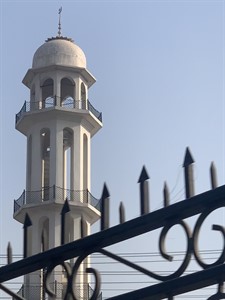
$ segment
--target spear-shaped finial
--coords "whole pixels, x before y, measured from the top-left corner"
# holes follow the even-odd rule
[[[62,246],[65,242],[65,214],[69,212],[70,210],[69,204],[67,198],[66,199],[61,212],[61,244]]]
[[[193,159],[190,151],[188,147],[187,146],[186,151],[183,165],[184,169],[185,185],[186,194],[186,198],[190,198],[190,197],[194,196],[194,181],[193,168],[192,164],[194,163],[194,159]]]
[[[124,202],[121,202],[119,208],[119,214],[120,224],[124,223],[125,221],[125,209],[123,203]]]
[[[62,7],[60,7],[58,12],[59,16],[58,31],[58,37],[61,37],[61,19]]]
[[[170,206],[169,205],[169,191],[166,181],[164,184],[163,194],[164,198],[164,207]]]
[[[217,187],[217,175],[216,168],[214,164],[214,162],[212,162],[210,168],[211,181],[211,185],[212,189],[218,188]]]
[[[7,263],[10,264],[12,263],[12,248],[10,243],[9,241],[7,248]]]
[[[143,167],[138,181],[139,184],[140,182],[140,209],[141,215],[149,213],[149,194],[148,181],[149,177],[146,169],[144,165]]]
[[[106,184],[105,182],[103,189],[102,195],[101,198],[101,230],[103,230],[109,228],[109,197],[110,195]]]
[[[32,224],[32,223],[28,214],[29,213],[26,213],[24,223],[24,227],[23,225],[24,231],[24,238],[23,243],[24,241],[23,245],[24,247],[23,246],[24,250],[23,248],[24,252],[24,258],[28,257],[27,256],[27,252],[28,238],[28,226],[29,228]]]

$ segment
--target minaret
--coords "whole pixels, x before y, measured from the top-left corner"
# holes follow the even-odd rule
[[[26,188],[21,197],[14,202],[14,218],[23,224],[27,212],[33,224],[29,228],[27,253],[28,257],[44,250],[60,246],[61,242],[61,212],[66,199],[68,199],[70,210],[66,218],[65,243],[79,239],[81,235],[81,217],[85,230],[84,235],[90,234],[90,226],[100,218],[99,203],[90,193],[91,137],[95,135],[102,126],[102,115],[91,104],[88,99],[88,90],[95,82],[93,75],[87,70],[85,53],[69,38],[61,36],[61,23],[59,29],[58,36],[47,39],[45,43],[38,48],[34,55],[32,68],[28,70],[22,82],[30,89],[30,101],[24,103],[21,110],[16,116],[16,129],[25,135],[27,140]],[[25,276],[24,286],[25,298],[35,300],[46,299],[43,294],[42,281],[43,273],[39,271]],[[64,276],[59,266],[53,273],[51,279],[57,295],[57,299],[63,299]],[[88,284],[88,276],[82,266],[77,286],[81,286],[80,297],[85,300],[85,290]]]

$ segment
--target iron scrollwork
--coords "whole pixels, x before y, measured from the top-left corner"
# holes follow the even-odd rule
[[[66,262],[56,263],[52,263],[48,266],[47,266],[45,274],[44,281],[45,292],[54,299],[58,298],[57,297],[56,293],[51,289],[50,280],[50,278],[51,274],[55,268],[55,267],[60,266],[64,269],[64,276],[66,277],[67,281],[67,282],[64,299],[66,299],[79,300],[79,299],[76,294],[76,284],[75,284],[79,269],[84,260],[91,254],[89,253],[78,257],[78,258],[73,266],[70,264]],[[98,297],[100,293],[100,289],[101,283],[100,276],[97,270],[93,268],[89,267],[85,269],[86,272],[93,275],[95,279],[95,286],[92,294],[89,300],[96,300]]]
[[[84,271],[94,277],[94,289],[88,300],[97,300],[100,293],[101,278],[98,271],[90,267],[85,268],[85,261],[92,253],[100,253],[160,282],[146,288],[110,298],[112,300],[146,299],[150,300],[161,299],[173,299],[174,296],[182,294],[211,285],[218,285],[218,291],[207,300],[225,299],[225,294],[223,290],[223,283],[225,279],[225,228],[217,224],[212,224],[212,230],[219,232],[223,240],[223,247],[217,260],[208,264],[201,259],[198,244],[201,228],[208,216],[217,209],[225,207],[225,185],[216,188],[215,171],[212,173],[213,190],[194,196],[193,175],[193,169],[190,167],[193,161],[188,150],[184,163],[185,172],[186,200],[169,205],[169,194],[167,189],[164,195],[164,207],[149,213],[148,181],[149,177],[146,170],[143,170],[139,179],[140,187],[140,198],[141,216],[126,222],[124,206],[120,206],[120,224],[112,227],[109,226],[109,193],[105,184],[101,199],[101,231],[83,238],[82,221],[81,225],[81,239],[65,244],[63,237],[60,246],[29,257],[24,253],[24,259],[13,263],[9,253],[7,265],[0,268],[0,289],[19,300],[24,298],[15,295],[2,284],[8,280],[40,270],[45,270],[43,281],[45,293],[53,299],[58,297],[51,287],[50,281],[51,275],[58,266],[63,269],[66,283],[63,289],[65,295],[64,299],[78,300],[79,298],[76,292],[76,280],[79,268],[83,264]],[[181,264],[168,275],[161,275],[146,268],[136,264],[107,250],[107,247],[158,229],[161,230],[158,240],[159,252],[163,259],[172,263],[174,257],[166,252],[166,242],[169,231],[175,226],[179,226],[182,230],[186,240],[186,246]],[[199,272],[186,275],[185,273],[193,256],[201,269]],[[191,230],[186,220],[197,215],[197,220]],[[24,225],[24,249],[26,250],[27,243],[26,234],[27,227]],[[62,237],[64,236],[64,219],[61,219]],[[74,259],[74,265],[67,263],[69,259]],[[140,291],[142,296],[140,299]]]
[[[66,297],[67,300],[67,296],[71,296],[73,300],[78,300],[75,291],[75,280],[78,273],[78,270],[83,261],[91,254],[95,253],[99,253],[125,265],[141,273],[159,281],[164,282],[177,278],[183,275],[189,265],[189,264],[193,254],[196,260],[196,261],[202,269],[206,269],[223,264],[225,260],[225,246],[223,248],[219,258],[213,264],[207,264],[202,261],[199,254],[198,246],[198,242],[200,230],[205,220],[215,209],[211,208],[204,211],[198,218],[194,226],[193,233],[188,224],[183,220],[176,222],[171,222],[162,228],[159,238],[159,250],[162,257],[168,261],[173,261],[173,257],[166,252],[165,246],[167,235],[171,228],[177,225],[181,226],[182,229],[186,238],[186,248],[183,260],[177,270],[170,274],[165,276],[157,274],[141,266],[134,263],[103,248],[95,251],[91,251],[84,255],[78,257],[73,267],[64,262],[59,264],[64,268],[67,280]],[[91,296],[90,300],[96,300],[100,292],[100,285],[101,281],[99,272],[97,270],[90,268],[86,268],[86,272],[94,274],[95,280],[95,286],[93,295]],[[47,269],[45,281],[46,293],[52,297],[56,297],[53,291],[52,291],[48,282],[51,273],[57,264],[52,264],[47,267]],[[225,299],[225,294],[222,290],[223,285],[220,281],[218,284],[218,292],[207,299],[210,300]],[[221,225],[212,225],[212,230],[221,232],[224,244],[225,245],[225,230]],[[174,299],[169,294],[168,295],[169,299]]]

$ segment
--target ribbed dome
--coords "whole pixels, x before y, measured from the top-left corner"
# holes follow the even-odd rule
[[[68,66],[73,67],[86,68],[86,58],[84,53],[80,47],[73,43],[70,39],[64,38],[53,38],[48,40],[43,45],[38,48],[34,55],[32,67],[33,69],[51,66],[56,65]]]

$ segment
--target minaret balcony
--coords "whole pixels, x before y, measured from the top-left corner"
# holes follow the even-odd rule
[[[67,199],[69,201],[73,201],[73,203],[79,202],[80,203],[89,204],[91,205],[100,212],[100,203],[101,201],[93,196],[88,190],[73,190],[61,188],[54,185],[55,186],[44,188],[38,191],[26,191],[24,190],[20,197],[16,200],[14,200],[14,215],[18,211],[25,205],[33,204],[35,205],[43,203],[49,203],[53,202],[62,203]]]
[[[50,97],[43,101],[39,101],[31,102],[25,101],[21,109],[16,115],[16,121],[15,119],[16,126],[18,123],[26,113],[31,112],[42,111],[57,108],[61,108],[67,110],[71,110],[75,112],[83,110],[83,111],[87,111],[91,112],[94,116],[96,118],[102,123],[102,113],[95,109],[91,103],[87,100],[74,100],[74,99],[70,97],[62,101],[60,97]]]

